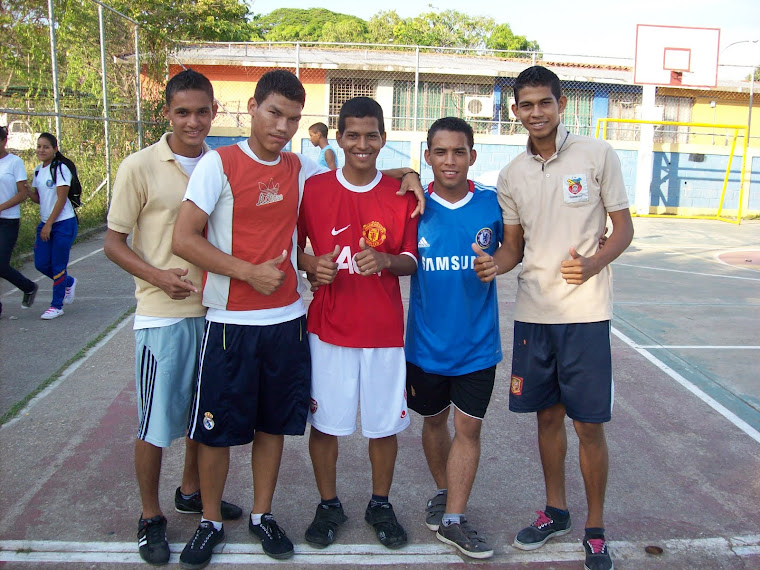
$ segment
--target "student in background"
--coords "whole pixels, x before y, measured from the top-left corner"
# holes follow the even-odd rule
[[[317,122],[309,127],[309,137],[312,144],[316,147],[320,147],[320,153],[317,161],[319,165],[332,170],[337,170],[337,156],[334,150],[329,144],[327,139],[328,129],[326,125],[321,122]]]

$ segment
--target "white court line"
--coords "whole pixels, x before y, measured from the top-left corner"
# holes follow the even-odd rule
[[[100,252],[105,249],[102,247],[90,253],[76,259],[68,263],[67,267],[69,267]],[[1,295],[2,298],[11,294],[19,292],[19,290],[15,288]],[[41,275],[31,281],[37,282],[48,277]]]
[[[17,413],[15,417],[4,424],[0,426],[0,430],[6,429],[13,424],[26,415],[26,411],[31,407],[39,400],[44,398],[62,382],[84,364],[102,347],[106,344],[123,328],[128,324],[133,322],[130,314],[126,318],[107,334],[96,344],[87,350],[84,355],[64,370],[59,377],[28,402],[26,406]],[[42,481],[45,479],[41,476],[38,481]]]
[[[617,262],[613,262],[613,266],[619,266],[630,267],[638,269],[645,269],[659,271],[671,272],[710,277],[734,279],[756,281],[760,281],[760,278],[725,275],[705,273],[672,269],[630,264]]]
[[[747,423],[674,370],[661,361],[645,349],[641,347],[617,329],[613,327],[611,329],[613,334],[648,360],[716,411],[722,415],[737,427],[760,444],[760,432]]]
[[[326,549],[318,549],[296,543],[293,561],[281,561],[280,564],[291,566],[330,565],[385,565],[394,566],[424,564],[463,564],[467,562],[450,548],[440,544],[413,544],[395,552],[375,544],[333,545]],[[0,542],[0,562],[94,563],[127,564],[142,564],[134,542],[75,542],[8,540]],[[693,560],[704,557],[713,560],[717,557],[744,558],[760,556],[760,534],[725,538],[676,539],[648,542],[610,541],[610,548],[616,560],[631,563],[651,559],[644,549],[647,544],[657,544],[663,548],[663,562],[686,555]],[[524,552],[504,544],[503,552],[498,552],[492,561],[511,564],[552,563],[585,560],[580,542],[553,542],[547,544],[538,551]],[[214,550],[213,562],[218,564],[253,565],[271,565],[274,561],[263,553],[260,546],[249,543],[226,543]],[[177,563],[184,544],[176,543],[170,545],[171,552],[170,563]]]
[[[636,348],[647,349],[697,349],[718,350],[722,349],[735,350],[756,350],[760,349],[760,346],[719,345],[721,346],[713,345],[638,345],[637,343]]]

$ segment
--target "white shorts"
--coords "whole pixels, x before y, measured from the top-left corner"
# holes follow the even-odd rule
[[[137,437],[157,447],[168,447],[173,440],[187,435],[189,412],[198,371],[198,354],[200,343],[203,337],[204,317],[188,317],[175,324],[159,327],[134,330],[136,343],[135,371],[139,426]]]
[[[376,439],[394,435],[404,430],[410,423],[406,397],[406,366],[403,348],[353,348],[337,346],[323,342],[314,334],[309,334],[312,365],[311,401],[308,422],[319,431],[334,436],[351,435],[356,429],[357,406],[361,402],[361,416],[362,432],[365,437]]]

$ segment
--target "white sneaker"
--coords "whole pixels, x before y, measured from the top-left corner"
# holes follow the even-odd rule
[[[51,307],[41,315],[41,319],[45,320],[49,320],[54,319],[64,314],[64,310]]]
[[[64,304],[72,304],[75,298],[75,290],[77,282],[76,278],[72,277],[73,281],[71,286],[65,288],[65,295],[63,301]]]

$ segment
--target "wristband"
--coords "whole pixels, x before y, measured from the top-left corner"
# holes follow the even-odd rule
[[[418,176],[418,178],[420,178],[420,174],[417,172],[413,170],[411,170],[403,174],[399,180],[403,180],[404,177],[409,174],[414,174]]]

